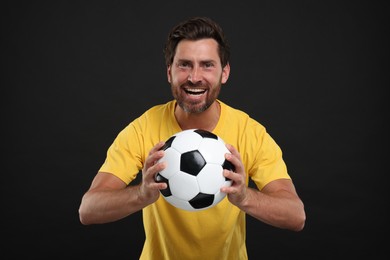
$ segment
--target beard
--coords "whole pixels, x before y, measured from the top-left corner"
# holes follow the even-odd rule
[[[221,88],[221,80],[215,86],[211,86],[200,83],[194,84],[188,80],[187,82],[179,86],[175,86],[171,83],[171,89],[173,97],[176,99],[177,103],[185,112],[190,113],[198,114],[203,112],[207,110],[214,102],[218,98]],[[199,88],[206,89],[205,98],[192,100],[188,98],[188,93],[186,93],[185,89],[190,89],[192,88]]]

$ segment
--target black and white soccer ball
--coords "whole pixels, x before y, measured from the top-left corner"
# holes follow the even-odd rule
[[[165,150],[165,156],[158,161],[166,161],[167,167],[156,175],[156,182],[166,182],[168,186],[166,189],[160,191],[164,199],[172,205],[178,208],[190,211],[195,211],[210,208],[219,203],[227,194],[220,192],[220,188],[224,186],[231,186],[232,181],[223,176],[223,169],[234,170],[234,165],[225,159],[225,154],[230,152],[226,147],[224,141],[216,135],[208,131],[197,129],[191,129],[179,132],[170,137],[161,149]]]

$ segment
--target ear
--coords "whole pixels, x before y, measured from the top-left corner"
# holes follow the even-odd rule
[[[223,69],[222,72],[222,74],[221,83],[224,84],[226,83],[229,77],[230,73],[230,65],[228,62]]]
[[[171,83],[171,65],[168,65],[167,68],[167,78],[169,83]]]

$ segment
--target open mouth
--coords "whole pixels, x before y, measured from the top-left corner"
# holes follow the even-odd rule
[[[205,93],[207,91],[204,89],[195,88],[191,88],[189,89],[184,89],[185,92],[190,95],[200,95]]]

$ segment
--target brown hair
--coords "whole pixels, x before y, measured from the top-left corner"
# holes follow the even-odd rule
[[[224,68],[229,61],[230,55],[230,47],[225,36],[221,27],[214,21],[209,18],[205,17],[194,17],[180,23],[174,27],[172,29],[168,35],[167,41],[164,49],[165,61],[167,66],[171,65],[176,51],[176,48],[179,42],[184,39],[191,40],[197,40],[202,39],[211,38],[217,41],[218,45],[218,50],[221,63]]]

